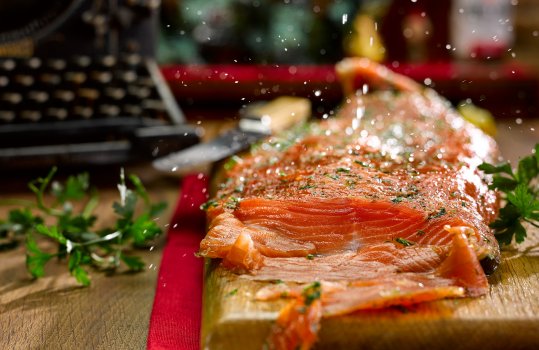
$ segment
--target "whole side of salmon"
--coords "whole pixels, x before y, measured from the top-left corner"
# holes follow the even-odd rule
[[[349,59],[340,63],[338,70],[344,80],[359,74],[378,84],[382,83],[393,88],[370,93],[351,92],[333,118],[305,125],[282,135],[268,138],[239,159],[226,171],[226,179],[208,208],[209,229],[200,246],[200,256],[223,259],[224,265],[251,279],[284,282],[264,288],[257,294],[257,299],[270,300],[285,294],[293,300],[281,313],[270,337],[270,345],[276,348],[309,348],[315,341],[321,317],[345,314],[358,310],[410,304],[450,297],[478,296],[489,292],[485,272],[492,272],[500,258],[499,246],[488,225],[498,213],[498,196],[488,188],[484,176],[476,167],[484,161],[493,162],[500,156],[494,140],[466,121],[438,94],[369,61]]]

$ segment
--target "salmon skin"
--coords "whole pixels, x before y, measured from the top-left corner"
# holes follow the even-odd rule
[[[489,189],[477,167],[484,161],[492,162],[500,158],[494,140],[466,121],[452,109],[449,103],[432,90],[424,89],[412,81],[370,61],[349,59],[337,66],[342,79],[359,74],[394,89],[370,93],[356,92],[349,94],[334,118],[308,124],[279,136],[268,138],[232,164],[226,172],[226,180],[207,206],[208,231],[200,246],[200,256],[222,259],[225,266],[250,279],[284,282],[261,291],[257,297],[264,300],[286,296],[291,298],[291,304],[282,311],[270,337],[270,348],[308,348],[315,342],[306,328],[310,321],[318,330],[320,317],[343,315],[357,310],[382,308],[394,305],[405,305],[451,297],[478,296],[488,293],[488,284],[481,262],[491,273],[500,260],[499,246],[488,225],[498,213],[498,195]],[[300,289],[312,282],[320,283],[319,303],[309,303]],[[313,317],[307,318],[297,314],[299,308]]]

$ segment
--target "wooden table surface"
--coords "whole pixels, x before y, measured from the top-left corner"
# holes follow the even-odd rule
[[[164,238],[160,237],[152,250],[141,250],[137,252],[147,264],[146,271],[134,274],[126,273],[122,270],[114,276],[110,276],[90,270],[92,284],[89,288],[80,287],[68,273],[66,263],[52,259],[46,267],[46,276],[33,282],[26,271],[24,245],[12,251],[0,252],[0,349],[141,349],[145,347],[149,318],[153,300],[157,274]],[[178,194],[179,179],[161,179],[146,166],[133,171],[143,178],[148,189],[155,200],[164,200],[170,203],[165,213],[158,219],[158,223],[163,227],[168,223]],[[110,185],[100,189],[101,202],[96,212],[103,224],[115,222],[111,204],[119,198],[115,186],[119,173],[113,173],[110,179]],[[23,194],[9,193],[10,197],[21,197]],[[5,217],[6,209],[2,208],[0,217]]]
[[[155,290],[156,281],[163,244],[163,237],[156,242],[153,250],[146,250],[139,253],[148,264],[146,271],[135,274],[119,273],[113,276],[108,276],[98,273],[91,273],[92,285],[88,288],[79,287],[66,271],[66,265],[50,261],[45,277],[36,281],[31,280],[25,269],[25,258],[23,246],[11,251],[0,252],[0,349],[145,349],[149,321]],[[539,119],[519,124],[510,121],[500,122],[498,139],[506,158],[513,160],[530,151],[534,143],[539,141]],[[168,223],[179,192],[179,179],[165,176],[152,171],[148,164],[128,170],[140,175],[154,200],[166,200],[169,204],[168,211],[157,220],[164,227]],[[101,189],[101,203],[97,212],[104,224],[113,220],[111,205],[118,198],[116,189],[117,173],[111,173],[109,185]],[[0,197],[29,197],[18,179],[11,179],[15,185],[3,183],[0,187]],[[0,207],[0,217],[4,218],[8,209]],[[25,173],[20,178],[39,175]],[[101,173],[99,178],[110,177]],[[211,129],[216,126],[207,124]],[[216,133],[215,129],[207,134]]]

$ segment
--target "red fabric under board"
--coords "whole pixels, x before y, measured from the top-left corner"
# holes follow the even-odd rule
[[[208,178],[201,174],[186,176],[182,182],[181,195],[167,233],[167,241],[164,249],[159,271],[155,297],[150,321],[147,344],[149,350],[166,349],[189,350],[200,348],[200,326],[201,320],[203,259],[194,257],[204,233],[205,215],[198,207],[207,200],[207,194]]]

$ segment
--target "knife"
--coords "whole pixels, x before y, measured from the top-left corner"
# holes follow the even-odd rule
[[[240,119],[237,127],[224,133],[208,142],[199,144],[154,160],[153,167],[161,171],[184,172],[198,169],[203,166],[226,158],[246,149],[255,142],[276,133],[306,121],[311,114],[311,104],[308,99],[288,96],[283,96],[269,102],[260,102],[251,104],[240,111]]]

